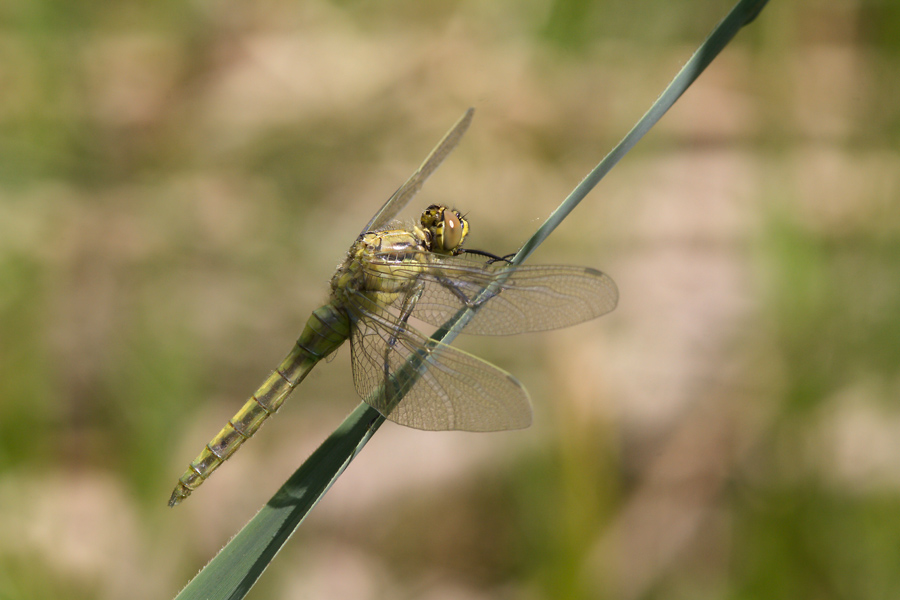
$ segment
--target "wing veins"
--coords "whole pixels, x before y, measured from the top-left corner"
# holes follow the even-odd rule
[[[618,292],[613,280],[600,271],[583,267],[545,265],[509,267],[502,264],[485,264],[462,258],[438,256],[421,250],[410,250],[398,261],[396,253],[377,253],[363,266],[368,276],[385,279],[414,278],[424,283],[424,292],[411,313],[414,317],[438,327],[463,308],[471,308],[483,290],[492,286],[497,290],[477,305],[478,310],[464,332],[485,335],[507,335],[532,331],[541,331],[570,326],[605,314],[616,308]]]
[[[520,428],[530,424],[531,414],[527,393],[512,376],[493,365],[460,350],[426,337],[414,328],[400,323],[393,315],[366,297],[352,306],[356,324],[351,335],[354,377],[358,393],[371,405],[391,420],[414,428],[434,430],[457,429],[476,431],[487,431]],[[385,398],[382,374],[385,370],[386,362],[392,377],[390,386],[399,382],[401,391],[405,387],[406,394],[396,406],[388,406],[389,398]],[[399,373],[404,369],[414,369],[420,373]]]

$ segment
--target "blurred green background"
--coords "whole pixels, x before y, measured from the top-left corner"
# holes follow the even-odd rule
[[[291,347],[310,311],[326,300],[328,278],[360,228],[469,105],[477,107],[473,128],[409,210],[410,218],[429,202],[447,202],[469,214],[472,247],[511,253],[642,114],[732,2],[716,0],[422,2],[313,1],[110,3],[62,0],[8,0],[0,5],[0,599],[170,598],[246,521],[356,404],[347,351],[315,371],[276,418],[184,505],[170,511],[165,503],[181,471]],[[900,4],[879,0],[775,1],[744,31],[662,121],[533,257],[532,262],[586,264],[609,272],[621,287],[620,307],[609,317],[568,330],[506,339],[464,339],[461,345],[517,375],[532,393],[537,418],[531,430],[501,434],[421,433],[390,425],[381,430],[278,557],[250,597],[387,599],[898,598],[900,590]]]

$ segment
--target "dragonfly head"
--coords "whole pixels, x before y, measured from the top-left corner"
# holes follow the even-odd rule
[[[431,205],[423,213],[421,219],[422,228],[429,234],[431,245],[431,251],[440,254],[454,255],[459,253],[463,242],[468,233],[469,226],[467,221],[458,211],[438,205]]]

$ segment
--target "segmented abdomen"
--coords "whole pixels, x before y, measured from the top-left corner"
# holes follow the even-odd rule
[[[343,311],[331,305],[325,305],[312,313],[303,332],[291,351],[244,405],[210,442],[191,463],[178,482],[169,500],[169,506],[177,505],[201,484],[248,439],[256,432],[267,418],[278,410],[288,396],[319,361],[335,350],[349,337],[350,327],[349,320]]]

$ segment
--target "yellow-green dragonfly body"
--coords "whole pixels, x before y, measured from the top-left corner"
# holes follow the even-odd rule
[[[331,280],[331,301],[313,312],[291,352],[220,432],[204,448],[181,477],[170,498],[170,507],[182,501],[261,427],[316,364],[350,338],[354,381],[359,396],[392,422],[427,430],[494,431],[527,427],[531,422],[531,408],[526,390],[510,374],[478,358],[428,338],[407,323],[410,316],[439,327],[463,308],[477,308],[464,332],[488,335],[501,335],[560,328],[599,316],[614,309],[619,295],[611,278],[594,269],[568,266],[534,266],[508,267],[503,260],[485,260],[485,254],[461,248],[468,231],[468,223],[457,211],[433,204],[425,210],[418,225],[402,229],[390,223],[459,141],[473,117],[471,108],[443,139],[411,178],[399,189],[365,227]],[[418,364],[416,376],[398,380],[393,376],[412,360]]]

